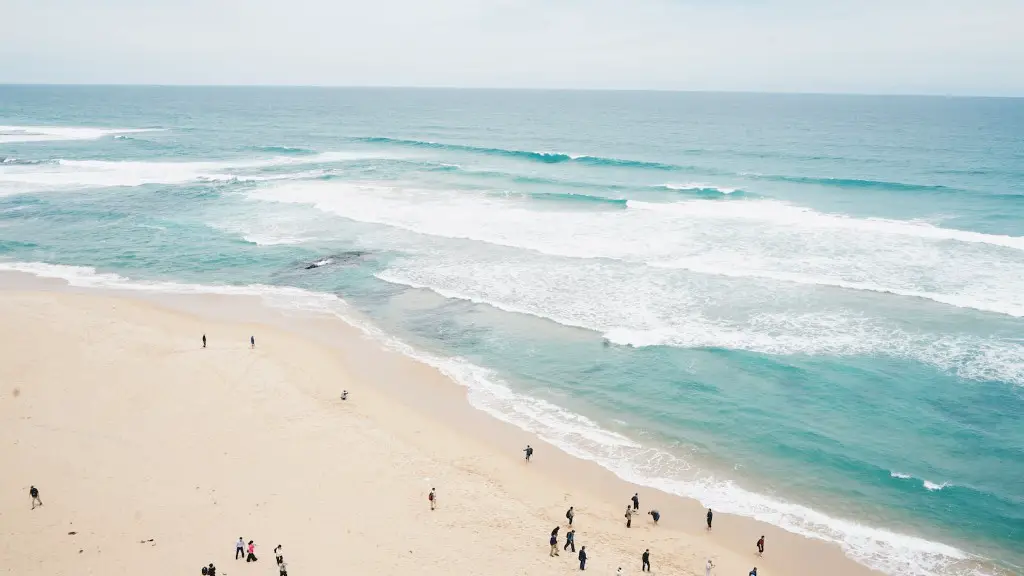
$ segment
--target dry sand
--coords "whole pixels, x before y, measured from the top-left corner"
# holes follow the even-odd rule
[[[463,389],[428,367],[386,350],[337,320],[283,315],[247,298],[149,296],[76,292],[16,275],[2,275],[0,305],[0,569],[8,574],[49,576],[101,574],[198,575],[201,566],[214,562],[220,575],[277,575],[272,548],[282,543],[291,576],[351,574],[440,575],[566,574],[578,571],[575,554],[548,555],[549,531],[558,524],[564,541],[566,508],[576,506],[577,546],[587,545],[589,574],[640,574],[640,554],[650,548],[654,574],[703,574],[705,559],[714,558],[716,575],[746,575],[754,565],[762,576],[860,575],[872,573],[845,557],[836,546],[799,537],[748,519],[718,513],[712,534],[703,530],[703,511],[698,503],[627,484],[598,466],[569,457],[543,442],[469,407]],[[237,537],[256,541],[257,564],[233,560]],[[640,490],[642,513],[627,531],[622,514],[630,495]],[[45,506],[31,511],[28,489],[38,486]],[[537,449],[533,463],[524,464],[520,450],[528,441]],[[765,557],[754,555],[754,543],[761,534],[768,535]],[[439,491],[439,509],[431,512],[426,495],[433,486]],[[665,515],[655,528],[645,512],[655,506]],[[351,392],[348,402],[337,398],[342,388]],[[257,348],[249,350],[248,336],[255,335]],[[200,347],[205,332],[210,346]]]

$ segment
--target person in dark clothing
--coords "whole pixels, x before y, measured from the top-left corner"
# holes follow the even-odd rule
[[[208,576],[216,576],[216,569],[213,563],[210,563],[207,569],[207,572]]]
[[[632,509],[628,504],[625,513],[625,517],[627,521],[626,525],[627,529],[631,527],[631,520],[633,515],[633,511]]]
[[[642,571],[646,571],[650,572],[650,553],[648,548],[642,555]]]
[[[711,530],[712,527],[713,513],[711,509],[708,509],[706,516],[707,526],[707,530]]]
[[[757,576],[757,569],[755,566],[749,574],[749,576]]]
[[[207,347],[207,339],[205,334],[203,334],[202,339],[202,347],[205,348]]]
[[[568,521],[568,526],[572,526],[573,521],[574,517],[574,509],[572,506],[567,510],[566,515],[566,517]]]
[[[649,511],[649,515],[651,515],[655,524],[656,525],[657,525],[660,519],[660,512],[657,510],[653,510]]]
[[[524,449],[525,454],[525,458],[526,462],[529,462],[532,456],[534,450],[533,449],[530,445],[526,445],[528,446]]]
[[[635,493],[631,500],[632,500],[633,509],[636,510],[640,509],[639,508],[639,504],[638,493]]]
[[[34,486],[30,486],[30,495],[32,502],[32,507],[33,511],[37,505],[40,506],[43,504],[39,496],[39,490]]]
[[[564,544],[563,550],[567,550],[571,549],[572,552],[576,552],[574,540],[575,530],[571,530],[567,532],[565,546]]]
[[[580,571],[585,570],[585,566],[587,558],[586,550],[585,546],[582,546],[578,555],[578,557],[580,564]]]
[[[557,531],[553,531],[549,539],[550,549],[549,556],[553,557],[559,555],[557,548],[558,539],[557,536]]]
[[[255,343],[254,336],[251,336],[250,339],[251,348],[254,349],[255,347]]]
[[[757,542],[757,544],[758,552],[759,556],[763,555],[765,542],[765,536],[764,538],[763,534]]]

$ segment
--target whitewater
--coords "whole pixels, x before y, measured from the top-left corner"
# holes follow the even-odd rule
[[[849,101],[824,97],[721,96],[621,94],[608,101],[570,93],[512,95],[497,110],[483,93],[445,92],[445,100],[414,90],[387,93],[241,90],[220,103],[183,91],[173,113],[160,107],[158,95],[111,89],[103,96],[60,87],[41,100],[29,88],[3,87],[0,97],[0,269],[62,279],[81,288],[258,296],[271,306],[335,316],[389,347],[436,367],[466,388],[470,404],[634,482],[698,500],[717,511],[749,516],[809,537],[834,542],[857,562],[893,575],[1009,574],[1024,564],[1016,545],[1024,535],[1024,431],[1014,424],[1024,402],[1024,194],[1017,172],[1022,118],[1010,104],[973,100],[922,99],[910,111],[902,100],[865,100],[877,121],[851,126]],[[654,101],[664,110],[658,122],[646,112]],[[735,113],[767,106],[772,114]],[[281,118],[262,115],[269,101]],[[985,116],[984,129],[963,119]]]

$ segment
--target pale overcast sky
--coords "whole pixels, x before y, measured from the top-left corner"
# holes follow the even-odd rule
[[[1024,95],[1024,0],[362,0],[1,0],[0,5],[0,83],[259,84],[585,88]]]

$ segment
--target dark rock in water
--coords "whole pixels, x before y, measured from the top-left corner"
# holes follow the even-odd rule
[[[321,258],[313,262],[306,265],[304,269],[308,270],[318,268],[332,264],[339,263],[347,263],[361,258],[369,254],[368,252],[355,250],[353,251],[347,251]]]

